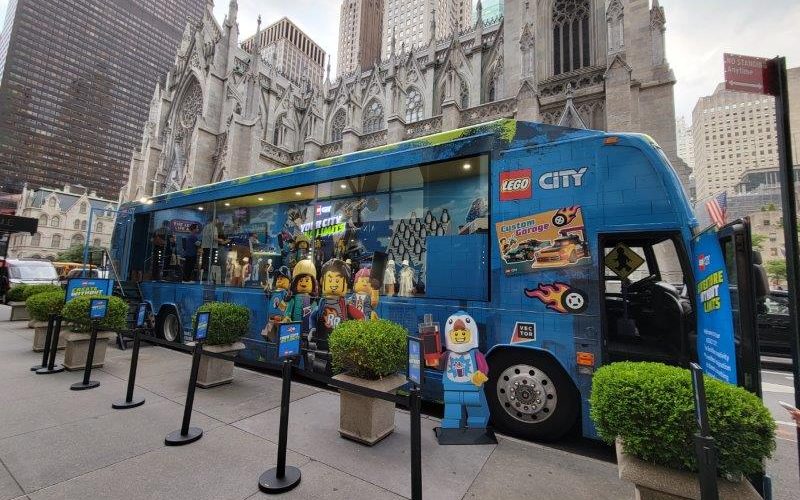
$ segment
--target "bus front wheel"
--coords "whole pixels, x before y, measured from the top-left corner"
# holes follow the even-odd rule
[[[525,439],[547,441],[558,440],[572,428],[579,414],[579,395],[573,383],[558,363],[548,356],[527,349],[506,349],[493,354],[489,362],[490,369],[489,380],[486,384],[486,394],[490,407],[492,421],[495,427],[505,433]]]
[[[158,336],[167,341],[182,344],[183,338],[181,324],[176,312],[170,309],[161,313],[158,316],[156,329]]]

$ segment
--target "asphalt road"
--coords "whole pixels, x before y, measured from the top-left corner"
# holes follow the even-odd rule
[[[764,403],[771,412],[777,423],[776,440],[776,450],[767,465],[767,474],[772,477],[773,487],[773,499],[778,500],[794,500],[800,497],[800,471],[798,467],[798,456],[797,429],[787,412],[779,405],[778,401],[784,401],[794,405],[794,390],[792,373],[787,371],[762,370],[762,387]]]

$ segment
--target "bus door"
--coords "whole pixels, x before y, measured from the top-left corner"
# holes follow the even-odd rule
[[[602,308],[603,354],[605,363],[619,361],[652,361],[687,367],[691,354],[689,339],[694,333],[694,317],[687,276],[691,276],[688,257],[678,233],[654,232],[650,233],[617,233],[600,235],[600,247],[603,251],[600,273]]]
[[[759,264],[752,248],[749,219],[742,219],[731,222],[716,232],[722,252],[729,282],[734,333],[737,381],[740,386],[761,397],[760,362],[757,329],[757,305],[765,299],[769,289],[766,274]]]

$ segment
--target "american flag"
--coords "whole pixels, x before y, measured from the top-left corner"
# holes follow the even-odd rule
[[[706,202],[706,207],[709,214],[714,223],[719,227],[724,226],[726,222],[727,200],[727,192],[722,192]]]

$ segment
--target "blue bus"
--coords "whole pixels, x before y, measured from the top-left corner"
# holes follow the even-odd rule
[[[693,261],[693,241],[701,231],[677,176],[661,149],[648,136],[573,129],[512,120],[498,121],[163,195],[124,206],[115,231],[111,256],[124,280],[137,282],[156,319],[156,333],[169,341],[182,342],[188,337],[193,313],[203,302],[214,300],[246,305],[251,312],[250,333],[238,358],[245,364],[277,366],[275,345],[267,340],[269,304],[277,278],[302,259],[311,259],[317,269],[332,256],[348,262],[353,274],[368,273],[379,295],[374,312],[422,336],[426,354],[425,398],[441,399],[441,373],[436,369],[437,327],[459,309],[469,313],[479,326],[481,351],[485,352],[491,373],[485,386],[494,428],[528,439],[554,440],[576,427],[589,437],[596,436],[587,405],[594,370],[606,363],[623,360],[647,360],[685,366],[697,358],[697,273]],[[748,221],[736,221],[715,233],[731,284],[736,381],[756,393],[759,389],[755,319],[756,296],[761,287],[751,248]]]

